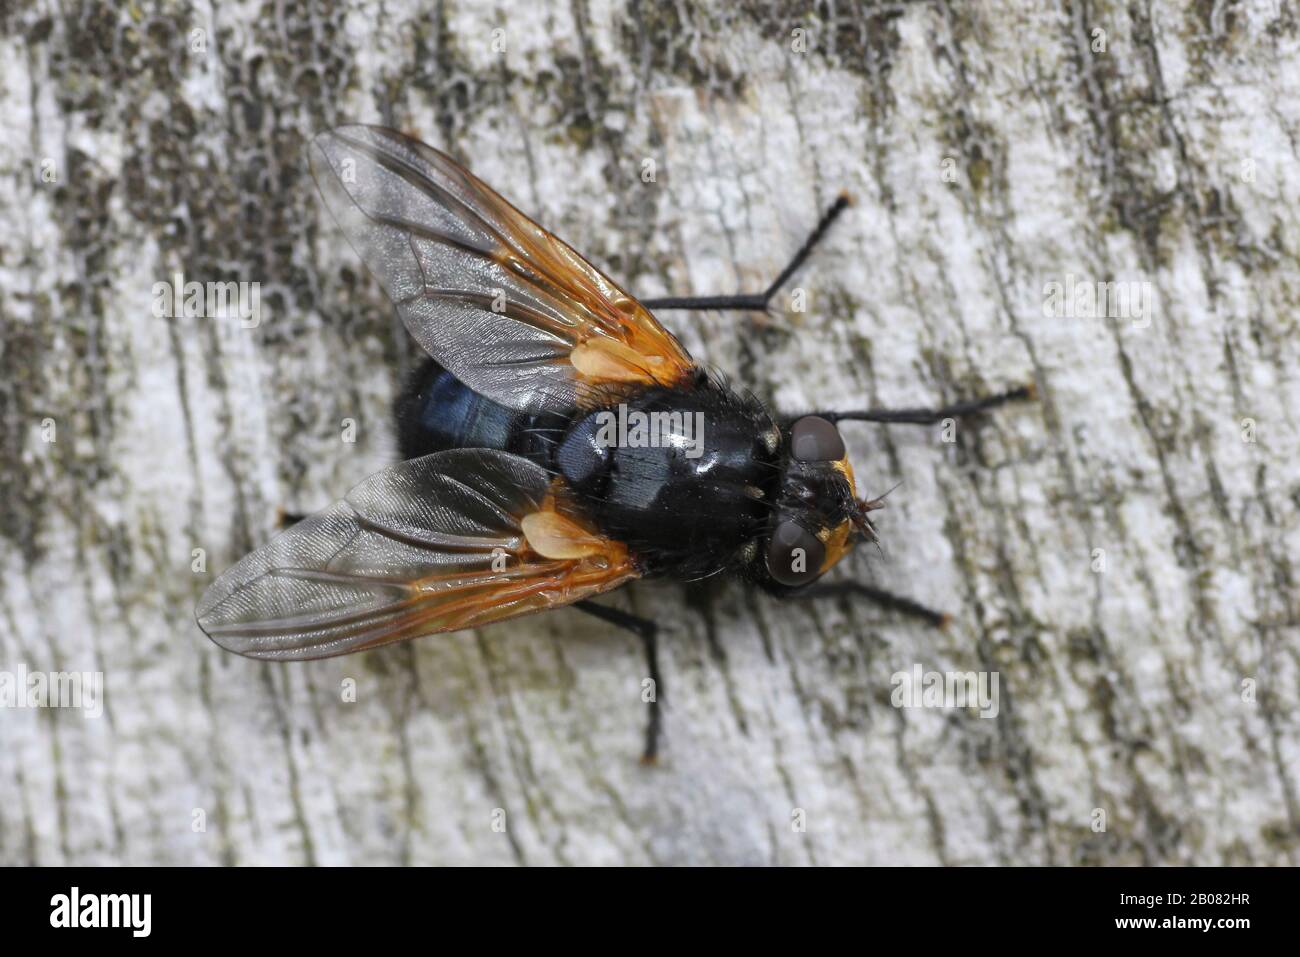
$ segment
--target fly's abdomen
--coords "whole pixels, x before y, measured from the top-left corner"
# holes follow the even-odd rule
[[[413,374],[394,404],[400,450],[403,458],[408,460],[435,452],[461,448],[482,448],[506,451],[526,457],[549,469],[552,451],[568,424],[568,419],[556,415],[523,413],[495,403],[474,392],[432,359],[427,359]]]

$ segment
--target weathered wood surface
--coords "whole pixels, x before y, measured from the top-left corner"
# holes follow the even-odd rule
[[[1299,438],[1300,44],[1295,6],[1276,2],[700,3],[37,3],[8,4],[0,40],[0,537],[0,669],[103,671],[106,709],[98,721],[71,711],[0,710],[0,863],[1297,863]],[[768,321],[713,314],[665,316],[691,351],[782,408],[932,403],[1035,380],[1042,402],[1001,411],[943,443],[939,428],[845,426],[863,491],[896,490],[879,520],[884,545],[840,569],[953,611],[947,633],[862,605],[783,606],[732,587],[702,606],[671,585],[640,585],[612,600],[661,622],[667,738],[660,768],[639,766],[642,658],[636,641],[572,611],[310,665],[270,666],[227,656],[197,632],[191,610],[211,576],[272,533],[278,509],[316,510],[393,457],[386,408],[416,348],[321,206],[305,168],[305,137],[344,120],[387,121],[444,147],[643,296],[756,290],[772,277],[841,188],[858,201],[795,284],[809,295],[803,314],[783,294]],[[263,321],[153,318],[150,289],[179,270],[189,279],[261,282]],[[1001,713],[893,708],[890,675],[913,668],[999,672]],[[1067,278],[1150,282],[1157,305],[1148,322],[1045,316],[1045,284]],[[207,572],[190,571],[194,548],[206,550]]]

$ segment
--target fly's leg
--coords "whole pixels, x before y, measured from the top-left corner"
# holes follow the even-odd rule
[[[640,300],[650,310],[665,309],[733,310],[738,311],[766,311],[771,300],[776,293],[803,264],[838,216],[850,205],[851,201],[847,193],[842,193],[828,209],[803,245],[776,279],[762,293],[715,296],[671,297]]]
[[[864,598],[888,609],[920,619],[934,627],[945,628],[951,619],[950,615],[929,608],[911,599],[890,592],[857,582],[833,582],[821,584],[815,584],[790,595],[791,599],[810,599],[834,597],[847,597]]]
[[[814,414],[833,422],[849,420],[905,424],[933,424],[949,418],[957,418],[984,412],[1013,401],[1032,400],[1037,396],[1033,383],[980,399],[963,401],[936,408],[877,409],[818,412]],[[935,627],[944,628],[950,620],[950,616],[921,604],[909,598],[856,582],[836,582],[810,586],[790,596],[796,598],[839,597],[849,596],[864,598],[884,607],[922,620]]]
[[[643,764],[654,764],[657,759],[661,722],[660,702],[665,692],[657,661],[657,625],[651,620],[588,600],[582,600],[570,606],[604,621],[632,632],[640,638],[643,644],[648,672],[652,685],[652,697],[647,703],[649,709],[645,733],[644,748],[641,760]]]
[[[978,399],[963,401],[936,408],[869,409],[863,410],[829,411],[812,413],[833,422],[844,421],[865,421],[886,423],[927,425],[937,423],[947,418],[957,418],[987,411],[1010,402],[1036,399],[1036,388],[1032,383],[997,394]]]

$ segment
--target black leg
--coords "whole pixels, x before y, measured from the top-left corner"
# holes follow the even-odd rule
[[[934,627],[945,628],[951,619],[950,615],[936,611],[907,598],[857,582],[833,582],[822,584],[814,584],[798,592],[793,593],[788,597],[798,599],[811,599],[827,597],[841,597],[848,596],[865,598],[889,609],[921,619]]]
[[[989,410],[1013,401],[1036,398],[1035,386],[1031,384],[988,397],[960,402],[938,408],[874,409],[850,411],[833,411],[813,413],[834,422],[848,420],[868,421],[885,423],[934,424],[946,418],[956,418]]]
[[[572,607],[609,623],[633,632],[642,639],[650,678],[653,684],[654,700],[648,702],[649,709],[642,763],[651,764],[656,761],[661,724],[660,704],[664,691],[657,660],[657,625],[652,621],[618,609],[598,604],[588,599],[574,603]]]
[[[305,514],[289,512],[280,507],[277,514],[277,524],[281,529],[285,529],[309,517]]]
[[[765,311],[771,299],[801,266],[841,212],[852,203],[847,193],[842,193],[825,213],[808,238],[786,267],[764,292],[755,294],[741,294],[730,296],[671,297],[641,300],[648,309],[679,309]]]

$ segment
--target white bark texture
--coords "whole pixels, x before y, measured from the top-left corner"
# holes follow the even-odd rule
[[[0,670],[104,672],[104,716],[30,707],[0,710],[0,863],[1299,864],[1300,342],[1300,17],[1278,0],[1022,0],[1018,3],[664,2],[84,2],[19,0],[4,9],[0,80],[0,562]],[[841,189],[857,201],[768,315],[664,313],[691,352],[780,409],[932,404],[1036,381],[1041,398],[956,427],[845,425],[862,492],[894,491],[879,518],[883,552],[861,548],[832,578],[868,580],[954,613],[946,632],[855,601],[786,605],[729,584],[707,598],[671,584],[640,583],[605,600],[660,623],[666,734],[660,766],[641,767],[643,653],[636,639],[571,610],[322,662],[268,665],[225,654],[196,629],[192,608],[213,576],[273,533],[278,509],[318,510],[395,457],[387,408],[418,350],[324,209],[305,167],[307,137],[346,120],[394,124],[448,151],[640,296],[756,291],[772,279]],[[261,282],[262,319],[153,317],[152,288],[180,271],[187,280]],[[997,718],[966,708],[895,708],[892,675],[922,670],[998,673]],[[1049,283],[1148,283],[1147,312],[1103,319],[1053,314]]]

